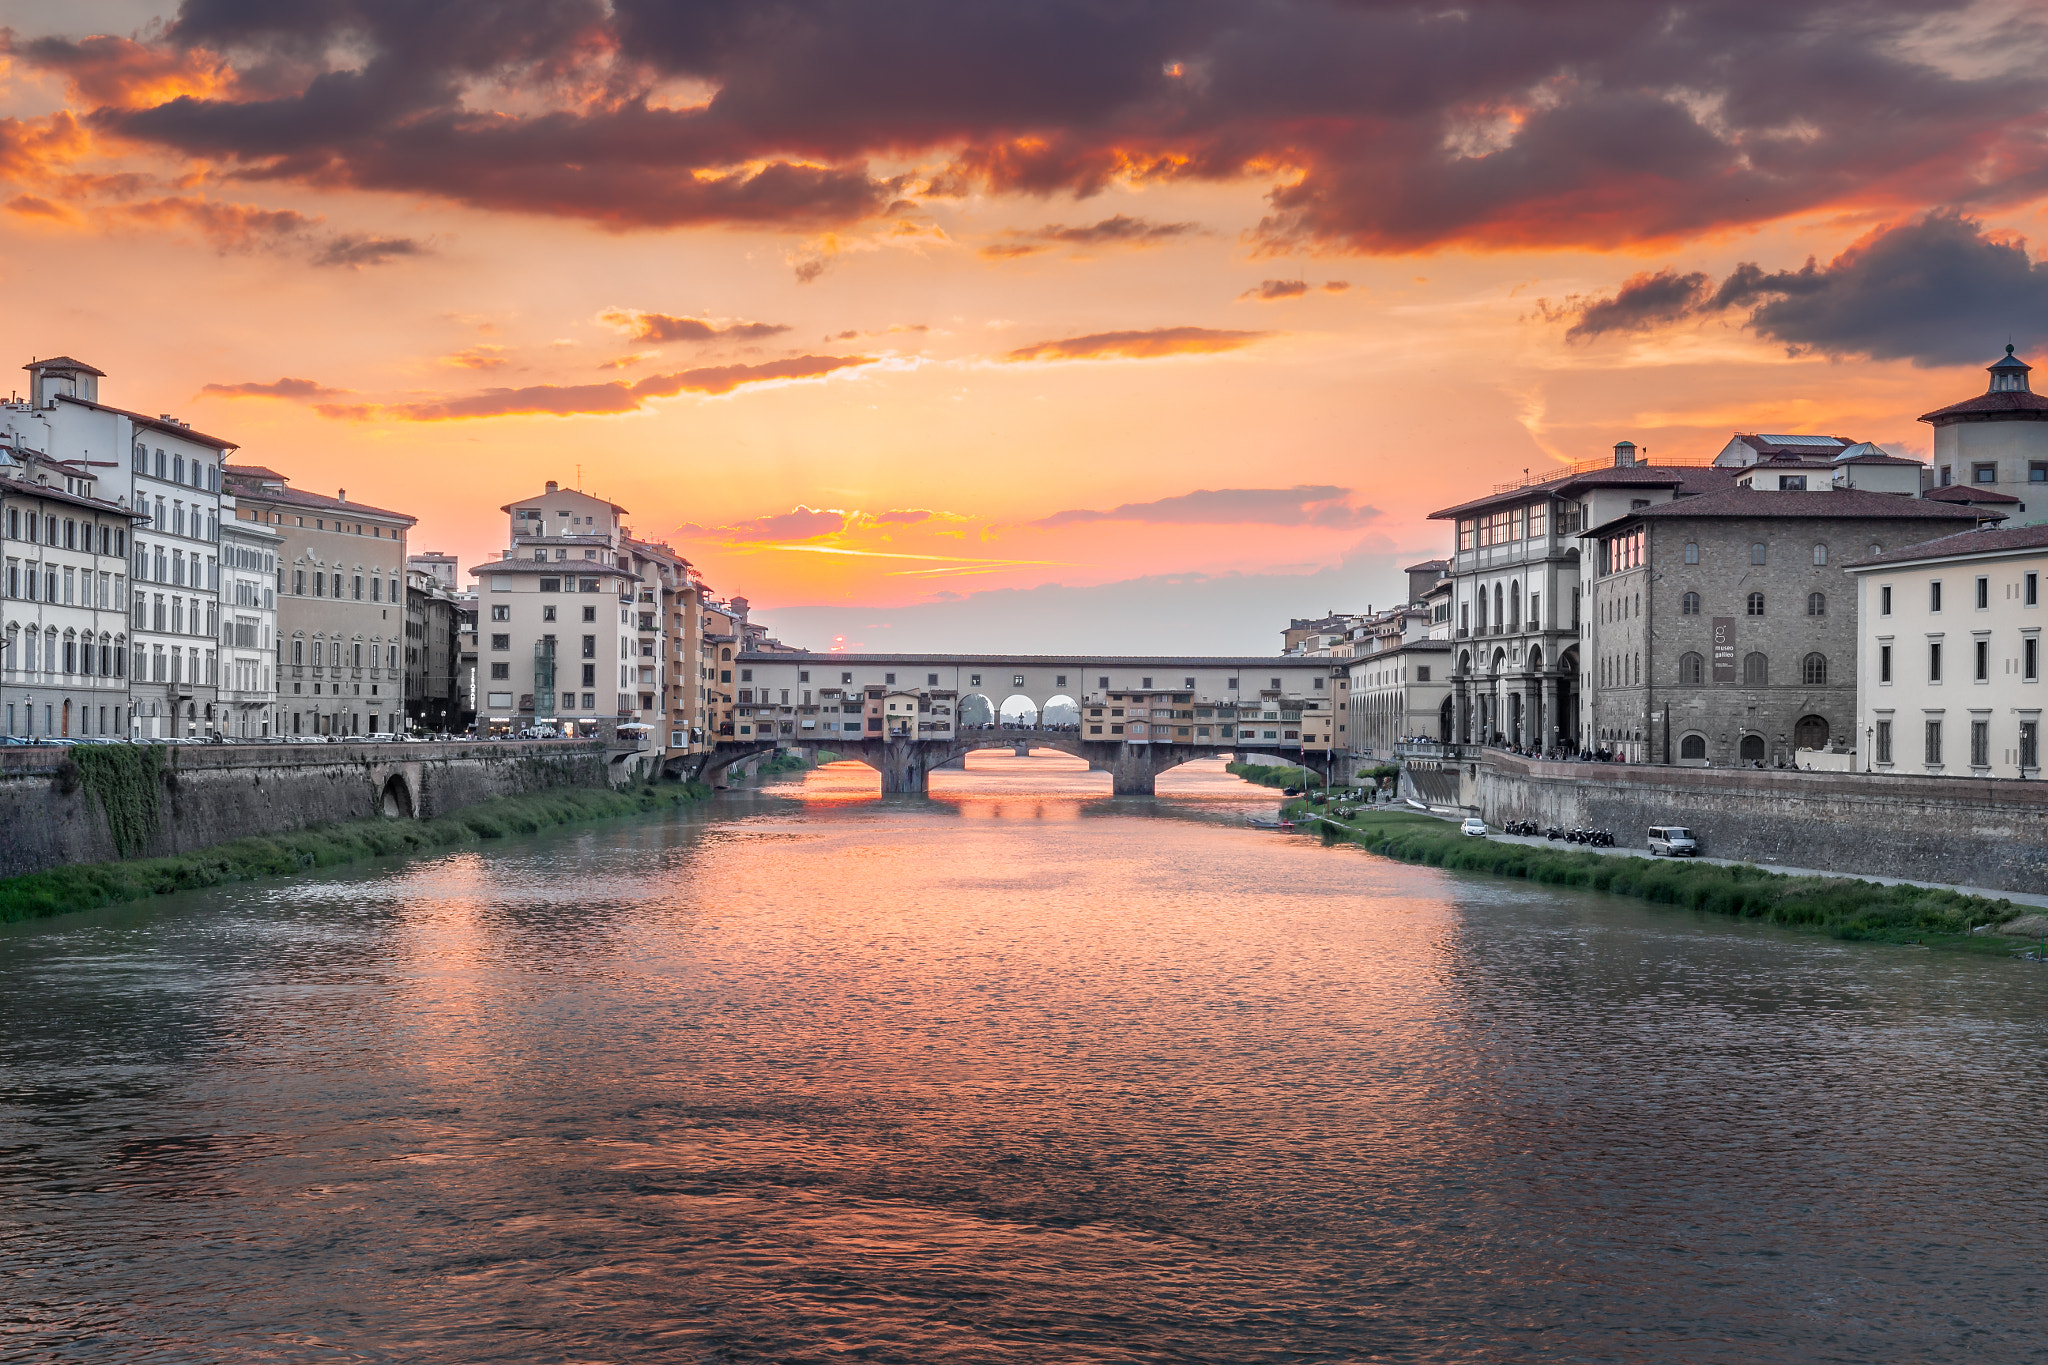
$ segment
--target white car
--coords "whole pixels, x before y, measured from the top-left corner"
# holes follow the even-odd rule
[[[1647,845],[1653,856],[1663,855],[1677,857],[1698,856],[1699,850],[1697,843],[1687,827],[1675,826],[1655,826],[1648,829]]]
[[[1486,835],[1487,827],[1484,821],[1477,817],[1468,817],[1462,823],[1460,827],[1462,833],[1467,836],[1482,837]]]

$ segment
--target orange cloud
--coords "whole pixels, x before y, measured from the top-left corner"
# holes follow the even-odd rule
[[[187,196],[168,196],[142,202],[112,206],[101,212],[109,223],[126,226],[192,230],[221,251],[247,251],[262,247],[274,247],[292,240],[314,227],[320,220],[291,210],[275,210]]]
[[[303,401],[340,395],[346,391],[328,387],[308,379],[284,377],[272,382],[245,382],[233,384],[209,383],[201,387],[200,394],[227,397],[267,397]]]
[[[578,385],[537,385],[514,388],[493,388],[460,398],[393,404],[319,404],[315,409],[326,417],[353,420],[437,421],[524,415],[612,415],[640,411],[650,399],[673,397],[685,392],[716,396],[729,393],[742,386],[769,382],[822,378],[837,371],[874,363],[873,356],[837,357],[808,355],[760,364],[706,367],[629,382],[623,381]]]
[[[238,83],[234,73],[221,58],[201,48],[168,45],[149,46],[124,38],[96,35],[74,42],[44,39],[7,47],[26,57],[35,66],[64,75],[73,100],[91,106],[120,109],[147,109],[182,98],[211,99],[234,94]]]
[[[789,325],[749,322],[720,325],[702,319],[658,313],[611,309],[600,315],[600,319],[624,332],[629,340],[656,343],[729,339],[740,340],[759,340],[790,331]]]
[[[1272,332],[1214,329],[1188,326],[1141,330],[1106,332],[1042,342],[1010,351],[1006,357],[1011,362],[1100,359],[1109,358],[1146,359],[1177,355],[1219,353],[1237,350],[1270,336]]]
[[[74,224],[82,221],[80,215],[69,206],[30,194],[20,194],[6,201],[6,209],[25,217],[46,219],[57,223]]]
[[[505,347],[493,345],[477,345],[441,358],[441,363],[452,367],[475,370],[493,370],[502,368],[509,363]]]

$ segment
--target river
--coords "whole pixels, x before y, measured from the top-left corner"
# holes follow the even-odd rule
[[[2025,964],[1819,940],[1591,895],[1419,869],[1240,823],[1275,797],[1197,764],[1151,799],[1114,798],[1070,759],[981,756],[923,798],[877,798],[866,770],[826,769],[669,815],[0,930],[0,1261],[8,1291],[0,1358],[41,1361],[839,1361],[2040,1361],[2048,1132],[2046,976]]]

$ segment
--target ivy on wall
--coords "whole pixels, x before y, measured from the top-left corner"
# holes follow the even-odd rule
[[[118,855],[125,859],[145,850],[159,829],[162,774],[166,750],[162,745],[112,744],[74,746],[70,756],[84,788],[98,803],[106,819],[109,834]]]

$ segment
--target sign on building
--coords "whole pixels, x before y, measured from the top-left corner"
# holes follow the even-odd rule
[[[1712,670],[1712,679],[1715,684],[1733,683],[1737,681],[1735,634],[1735,618],[1718,617],[1713,619]]]

